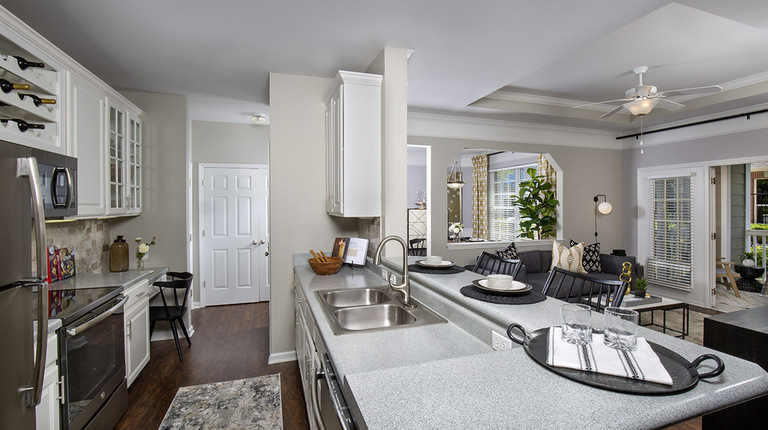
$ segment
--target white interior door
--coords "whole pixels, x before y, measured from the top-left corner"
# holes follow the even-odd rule
[[[206,167],[202,168],[203,187],[202,200],[202,246],[201,269],[203,277],[203,289],[204,305],[217,305],[269,301],[269,287],[267,281],[268,238],[267,227],[268,169],[264,167]]]

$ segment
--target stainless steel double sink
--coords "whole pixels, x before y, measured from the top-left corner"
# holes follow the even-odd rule
[[[421,326],[431,324],[448,322],[445,319],[416,301],[416,306],[412,308],[407,307],[394,297],[394,292],[387,286],[354,289],[350,288],[318,291],[316,292],[334,334],[343,334],[367,331],[374,331]]]

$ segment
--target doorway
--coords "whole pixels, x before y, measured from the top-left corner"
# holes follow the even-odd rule
[[[200,242],[201,302],[203,306],[259,302],[269,300],[267,261],[269,253],[268,220],[268,167],[264,165],[200,164],[199,176],[201,180],[199,193],[200,205]]]

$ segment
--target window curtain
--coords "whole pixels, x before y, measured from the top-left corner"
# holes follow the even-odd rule
[[[556,190],[557,180],[556,172],[547,159],[543,154],[538,154],[537,173],[538,176],[543,176],[545,181],[551,183],[554,191]]]
[[[480,155],[472,157],[473,173],[473,231],[473,237],[483,239],[488,239],[488,195],[487,191],[488,187],[488,155]]]

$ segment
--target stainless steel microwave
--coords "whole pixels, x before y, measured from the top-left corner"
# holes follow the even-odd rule
[[[75,158],[40,150],[33,149],[32,154],[37,160],[40,178],[40,183],[43,199],[44,210],[46,219],[54,219],[77,215],[77,159]]]

